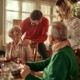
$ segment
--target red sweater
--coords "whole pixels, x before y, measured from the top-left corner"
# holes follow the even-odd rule
[[[32,40],[36,43],[40,43],[44,42],[47,38],[47,33],[49,25],[48,19],[44,17],[43,16],[42,20],[38,25],[34,26],[31,25],[30,18],[29,17],[27,18],[22,22],[20,26],[22,31],[22,35],[23,34],[26,32],[24,39],[28,39]]]

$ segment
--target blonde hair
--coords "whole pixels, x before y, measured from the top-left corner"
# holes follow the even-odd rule
[[[12,38],[13,36],[13,31],[19,30],[20,32],[21,30],[22,29],[18,26],[13,26],[8,32],[8,36]]]
[[[74,12],[73,7],[70,1],[68,0],[59,0],[56,2],[56,6],[58,6],[61,10],[62,14],[63,12],[65,16],[63,17],[66,18],[68,19],[69,18],[73,15],[73,10]]]

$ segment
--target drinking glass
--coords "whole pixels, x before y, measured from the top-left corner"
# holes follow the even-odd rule
[[[4,56],[2,55],[0,55],[0,69],[3,65],[4,67]]]
[[[9,65],[6,65],[2,66],[1,70],[2,68],[1,74],[2,80],[11,80],[11,76],[10,78],[11,73],[11,69]]]

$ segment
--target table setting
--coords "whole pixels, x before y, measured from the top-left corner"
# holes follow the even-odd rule
[[[20,67],[21,69],[20,65],[10,60],[2,55],[0,55],[0,80],[25,80],[21,78],[20,73]]]

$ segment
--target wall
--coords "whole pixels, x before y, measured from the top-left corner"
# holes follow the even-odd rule
[[[0,50],[3,50],[4,49],[3,44],[3,18],[4,20],[3,15],[3,4],[4,0],[0,0]]]

